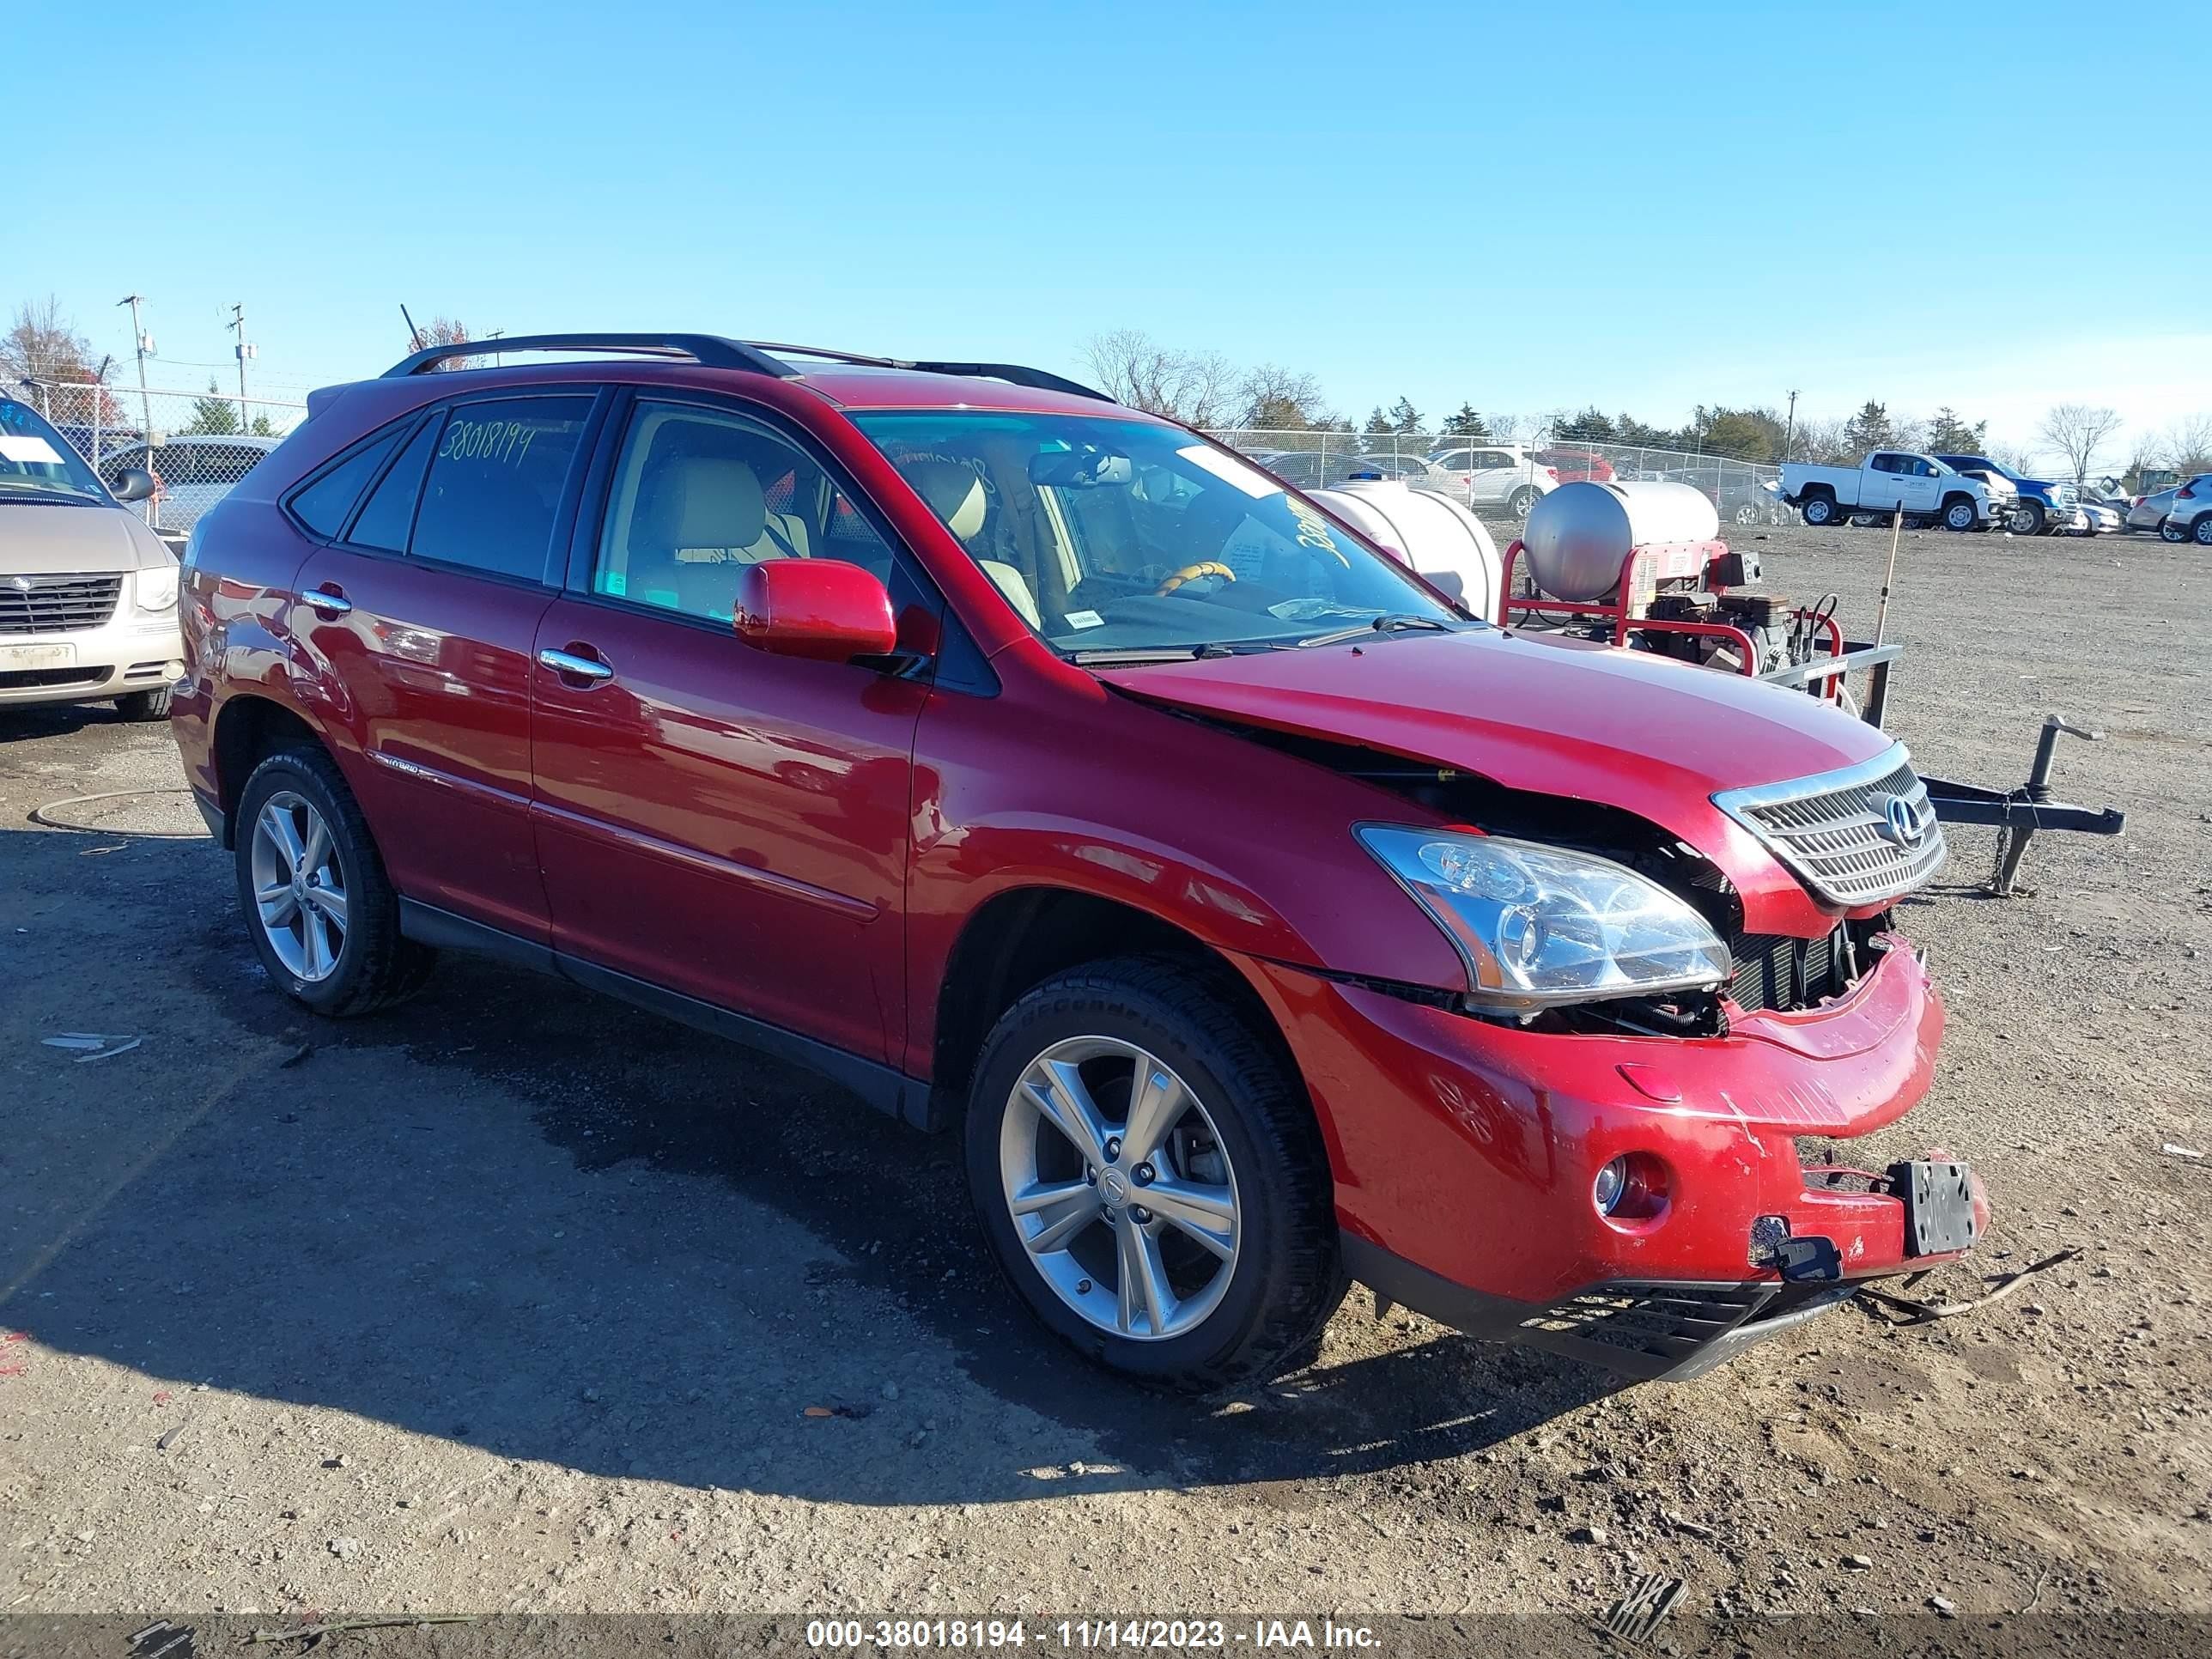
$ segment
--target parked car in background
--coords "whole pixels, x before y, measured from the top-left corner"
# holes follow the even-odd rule
[[[2124,528],[2132,531],[2159,532],[2171,511],[2180,485],[2173,483],[2156,491],[2131,498],[2124,520]]]
[[[1784,462],[1781,469],[1782,500],[1799,509],[1807,525],[1819,526],[1850,516],[1853,520],[1885,521],[1900,511],[1906,520],[1941,523],[1947,529],[1961,532],[2003,525],[2014,501],[2008,488],[1987,480],[1966,477],[1935,458],[1909,452],[1875,451],[1857,469]]]
[[[1601,483],[1612,482],[1615,477],[1614,466],[1602,456],[1584,449],[1553,447],[1534,451],[1533,459],[1539,465],[1551,467],[1559,483],[1589,481]]]
[[[1540,461],[1533,452],[1518,444],[1456,446],[1432,453],[1428,460],[1448,477],[1447,488],[1474,507],[1497,506],[1516,518],[1525,518],[1535,501],[1562,482],[1557,469]]]
[[[1717,504],[1722,522],[1747,526],[1776,521],[1781,509],[1775,490],[1761,484],[1732,483],[1719,486]]]
[[[1737,676],[1488,625],[1230,450],[1051,374],[1005,364],[898,363],[690,335],[507,338],[502,352],[656,349],[656,358],[429,371],[483,344],[431,348],[370,382],[317,392],[301,434],[201,520],[187,571],[186,665],[171,720],[185,778],[232,866],[240,925],[274,988],[319,1017],[365,1015],[422,988],[437,948],[480,951],[821,1067],[872,1105],[956,1140],[951,1156],[899,1150],[930,1205],[964,1185],[980,1224],[971,1239],[1046,1327],[1089,1358],[1150,1382],[1215,1391],[1302,1364],[1352,1279],[1449,1324],[1650,1376],[1689,1375],[1844,1303],[1858,1282],[1954,1261],[1987,1230],[1987,1194],[1949,1154],[1901,1162],[1895,1125],[1936,1079],[1944,1012],[1899,903],[1939,875],[1947,844],[1904,745],[1826,702]],[[1838,1182],[1828,1145],[1880,1132],[1874,1168]]]
[[[2063,533],[2079,537],[2092,537],[2102,534],[2119,534],[2124,527],[2124,517],[2117,509],[2103,501],[2083,499],[2075,507],[2073,522]]]
[[[2202,546],[2212,547],[2212,474],[2199,474],[2178,486],[2160,530],[2164,539],[2170,541],[2192,541]]]
[[[200,517],[258,465],[282,441],[273,436],[203,434],[173,436],[154,447],[138,441],[110,453],[101,467],[102,478],[112,481],[130,469],[144,470],[155,478],[154,523],[161,530],[187,536]]]
[[[150,495],[153,482],[143,471],[125,471],[113,495],[58,431],[27,404],[0,398],[0,708],[21,704],[112,701],[126,720],[151,720],[167,716],[172,684],[183,668],[178,617],[179,565],[175,556],[125,503]]]
[[[1974,455],[1941,455],[1935,459],[1967,476],[1977,477],[1996,487],[1999,480],[2009,485],[2015,498],[2009,526],[2015,534],[2032,535],[2073,528],[2075,510],[2079,504],[2076,486],[2031,478],[1987,457]]]
[[[1423,458],[1407,454],[1375,453],[1354,456],[1346,469],[1346,477],[1362,472],[1374,472],[1384,480],[1401,482],[1414,487],[1446,489],[1454,483],[1449,474]]]

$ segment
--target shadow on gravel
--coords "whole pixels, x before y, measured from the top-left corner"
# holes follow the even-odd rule
[[[112,703],[88,703],[22,706],[0,709],[0,744],[44,740],[80,732],[88,727],[110,726],[126,731],[130,728]]]
[[[79,859],[80,836],[1,835],[0,856],[29,891],[102,881],[117,929],[167,923],[179,944],[151,963],[164,1054],[191,1056],[196,1073],[27,1066],[28,1092],[0,1106],[0,1144],[106,1121],[125,1140],[100,1153],[120,1171],[156,1129],[219,1081],[216,1056],[268,1053],[4,1305],[0,1318],[55,1348],[101,1356],[149,1376],[343,1411],[496,1453],[599,1474],[864,1503],[994,1501],[1120,1487],[1292,1481],[1400,1467],[1479,1449],[1603,1395],[1616,1382],[1568,1363],[1450,1337],[1316,1369],[1228,1403],[1152,1395],[1117,1382],[1062,1351],[1000,1283],[969,1212],[955,1141],[911,1131],[812,1077],[552,981],[451,956],[417,1002],[366,1022],[321,1023],[295,1012],[259,975],[228,904],[228,860],[206,843],[143,842],[125,860]],[[44,970],[93,982],[114,941],[94,934]],[[130,1132],[101,1091],[149,1090]],[[902,1339],[888,1304],[939,1346]],[[0,1146],[0,1185],[31,1172]]]

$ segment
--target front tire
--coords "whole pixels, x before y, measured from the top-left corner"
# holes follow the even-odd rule
[[[1746,501],[1738,504],[1732,513],[1733,521],[1739,526],[1754,526],[1763,521],[1765,512],[1755,503]]]
[[[129,723],[148,723],[166,720],[170,711],[172,694],[167,687],[127,693],[113,700],[120,720]]]
[[[1205,1392],[1279,1374],[1305,1357],[1346,1291],[1328,1158],[1304,1086],[1285,1056],[1230,1000],[1225,983],[1173,959],[1128,957],[1076,969],[1028,992],[997,1023],[980,1055],[964,1126],[965,1163],[980,1222],[1010,1283],[1043,1324],[1092,1360],[1146,1384]]]
[[[365,1014],[401,1001],[422,988],[434,962],[434,952],[401,935],[398,899],[359,806],[334,762],[322,750],[303,747],[271,754],[255,768],[241,793],[236,823],[235,868],[241,908],[255,951],[271,979],[290,996],[314,1012],[340,1018]]]
[[[1516,519],[1525,520],[1532,510],[1534,504],[1540,497],[1540,492],[1531,486],[1523,486],[1515,490],[1509,497],[1506,504],[1508,511]]]
[[[1942,521],[1947,529],[1954,532],[1963,532],[1973,530],[1979,521],[1979,514],[1973,502],[1962,497],[1946,505],[1942,516]]]
[[[2011,516],[2010,527],[2015,535],[2033,536],[2043,533],[2046,520],[2045,512],[2040,502],[2021,501],[2014,509]]]
[[[2191,538],[2199,546],[2212,547],[2212,514],[2201,515],[2194,521],[2191,532]]]

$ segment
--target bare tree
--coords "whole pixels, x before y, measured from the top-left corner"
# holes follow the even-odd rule
[[[2032,458],[2025,449],[2015,444],[1995,443],[1985,446],[1983,453],[2014,473],[2030,477],[2033,472]]]
[[[19,303],[10,328],[0,338],[0,365],[16,379],[88,383],[99,378],[92,365],[92,347],[59,307],[58,299],[51,295],[43,301]]]
[[[1140,330],[1123,329],[1094,336],[1085,345],[1086,360],[1103,390],[1125,404],[1200,427],[1220,426],[1231,417],[1240,378],[1233,366],[1219,353],[1188,351],[1161,345]]]
[[[2118,430],[2124,422],[2117,411],[2108,407],[2068,404],[2054,406],[2045,416],[2039,429],[2041,437],[2065,455],[2075,485],[2084,483],[2100,447]]]
[[[465,343],[475,338],[459,319],[440,315],[435,316],[416,331],[419,343],[417,349]],[[435,371],[455,371],[477,366],[478,359],[466,357],[444,359],[433,366]]]
[[[1334,415],[1322,407],[1320,386],[1316,376],[1265,362],[1247,371],[1239,382],[1239,398],[1242,407],[1237,423],[1243,428],[1264,431],[1328,429],[1339,424]]]
[[[2200,413],[2173,422],[2160,436],[2156,448],[2165,465],[2188,477],[2212,471],[2212,413]]]

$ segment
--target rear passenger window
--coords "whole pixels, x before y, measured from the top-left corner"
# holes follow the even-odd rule
[[[562,494],[591,408],[588,397],[503,399],[455,405],[447,416],[433,453],[407,550],[411,556],[460,565],[490,573],[542,581]]]
[[[405,550],[422,479],[442,422],[434,417],[422,427],[376,488],[361,512],[347,539],[354,545],[396,552]]]
[[[390,428],[342,459],[292,496],[289,503],[295,517],[313,534],[327,538],[337,535],[362,490],[392,451],[404,428],[404,424]]]

